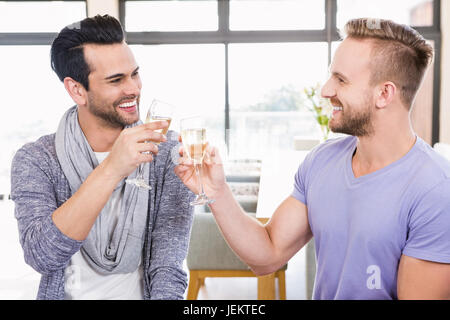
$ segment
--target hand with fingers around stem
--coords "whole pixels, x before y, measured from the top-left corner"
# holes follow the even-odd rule
[[[219,196],[219,195],[226,186],[226,181],[223,164],[217,148],[207,144],[205,154],[201,168],[199,171],[200,177],[196,173],[196,166],[193,160],[189,159],[184,150],[183,146],[180,146],[179,153],[181,157],[179,160],[178,164],[175,168],[175,173],[180,179],[190,190],[196,194],[201,193],[200,181],[203,185],[203,190],[207,197],[213,199]],[[178,140],[182,142],[181,135]]]
[[[141,164],[153,161],[154,157],[158,152],[158,147],[155,143],[167,141],[167,138],[162,134],[155,131],[167,127],[168,123],[165,121],[159,121],[157,122],[149,123],[122,130],[115,142],[108,157],[103,161],[101,165],[108,169],[107,171],[109,175],[122,179],[128,177]],[[148,143],[149,141],[153,143]]]

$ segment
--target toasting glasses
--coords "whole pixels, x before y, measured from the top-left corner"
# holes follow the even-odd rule
[[[159,100],[155,99],[152,102],[145,119],[145,123],[149,123],[157,121],[161,121],[166,120],[169,124],[169,126],[163,129],[155,130],[165,135],[166,135],[170,125],[173,115],[174,110],[174,106]],[[138,187],[150,190],[152,189],[150,185],[146,182],[143,176],[143,170],[144,164],[140,164],[138,168],[138,173],[136,178],[132,179],[127,179],[126,183],[135,185]],[[146,143],[151,143],[150,141]]]
[[[208,204],[214,202],[214,200],[207,197],[204,191],[201,175],[202,165],[206,150],[207,141],[206,136],[206,128],[204,119],[200,117],[189,117],[181,120],[180,125],[183,147],[189,159],[193,161],[195,169],[195,173],[199,182],[199,187],[200,193],[196,195],[196,197],[190,204],[191,206]]]

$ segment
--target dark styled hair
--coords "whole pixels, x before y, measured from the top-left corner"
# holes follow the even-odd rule
[[[97,15],[94,17],[85,19],[65,27],[60,32],[53,42],[51,48],[51,66],[61,81],[66,77],[70,77],[83,85],[86,90],[89,90],[89,84],[88,77],[91,71],[89,66],[85,59],[83,50],[85,44],[108,44],[121,43],[124,39],[124,33],[121,25],[119,21],[113,17],[108,15]]]

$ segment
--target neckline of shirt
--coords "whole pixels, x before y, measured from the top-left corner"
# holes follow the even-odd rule
[[[375,171],[356,178],[354,174],[352,166],[352,162],[353,154],[355,153],[357,140],[355,137],[352,142],[349,151],[346,156],[346,175],[349,185],[356,185],[382,176],[395,168],[399,166],[413,156],[417,151],[418,153],[419,146],[422,142],[421,138],[416,135],[416,140],[412,148],[403,156],[399,159],[382,168]]]
[[[108,156],[110,152],[94,152],[95,155],[99,164]]]

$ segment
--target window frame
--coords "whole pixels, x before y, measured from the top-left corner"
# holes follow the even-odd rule
[[[325,0],[325,28],[318,30],[293,30],[261,31],[233,31],[229,29],[230,0],[218,0],[218,31],[171,32],[129,32],[125,31],[127,42],[131,44],[156,45],[161,44],[224,44],[225,50],[225,59],[224,63],[225,71],[225,130],[224,137],[228,147],[229,141],[226,133],[230,128],[230,122],[228,64],[228,45],[232,43],[273,43],[296,42],[326,42],[328,46],[328,64],[331,64],[331,43],[340,39],[336,24],[337,8],[337,0]],[[439,141],[440,123],[440,93],[441,71],[441,21],[440,17],[441,9],[441,0],[433,0],[433,25],[414,28],[427,39],[434,41],[435,50],[433,82],[432,143],[433,144]],[[58,33],[48,33],[19,32],[15,33],[0,33],[0,45],[50,45]],[[119,19],[125,30],[125,5],[127,0],[119,0]],[[86,16],[88,16],[88,5],[86,0],[60,0],[64,1],[83,1],[86,5]],[[3,0],[11,2],[19,2],[24,0]],[[33,0],[33,2],[45,2],[49,0]]]
[[[128,44],[156,45],[161,44],[192,44],[221,43],[225,45],[225,134],[225,140],[228,147],[230,142],[226,133],[230,128],[230,122],[228,66],[228,45],[232,43],[269,43],[292,42],[328,42],[328,64],[331,64],[331,43],[340,39],[337,27],[337,0],[325,0],[325,28],[320,30],[243,31],[229,30],[229,24],[230,0],[218,0],[218,31],[180,32],[125,32]],[[426,39],[434,41],[435,48],[433,90],[432,140],[433,144],[439,141],[440,92],[441,46],[440,0],[433,0],[433,25],[413,28],[423,35]],[[127,0],[119,0],[119,16],[121,22],[125,29],[125,5]],[[131,0],[135,2],[144,0]]]
[[[58,32],[4,32],[0,32],[0,46],[5,45],[50,45],[57,36]],[[52,2],[52,0],[34,0],[30,1],[18,0],[1,0],[7,2]],[[88,16],[87,7],[87,0],[56,0],[63,2],[84,2],[86,10],[86,17]]]
[[[58,33],[56,32],[0,32],[0,51],[3,46],[22,46],[38,45],[36,46],[45,45],[51,45],[53,41],[56,37]],[[84,2],[86,10],[86,18],[88,15],[88,8],[86,0],[59,0],[57,1],[70,2],[76,1],[79,2]],[[11,196],[8,194],[0,194],[0,201],[10,200]],[[51,0],[33,0],[29,2],[51,2]],[[7,2],[25,2],[22,0],[1,0]]]

